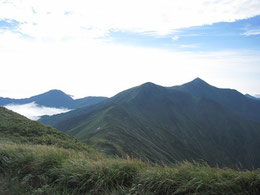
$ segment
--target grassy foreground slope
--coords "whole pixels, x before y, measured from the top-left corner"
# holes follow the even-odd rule
[[[109,194],[113,195],[120,194],[147,194],[154,195],[158,194],[162,195],[173,194],[239,194],[258,195],[260,192],[260,170],[248,171],[237,171],[229,169],[212,168],[206,165],[202,165],[184,162],[170,167],[166,166],[164,167],[156,165],[152,166],[137,160],[129,159],[117,159],[99,158],[93,159],[83,152],[47,146],[17,145],[13,144],[0,144],[0,194],[93,194],[98,195]]]
[[[154,195],[158,194],[162,195],[173,194],[249,194],[256,195],[260,193],[260,170],[248,171],[237,171],[229,169],[212,168],[205,164],[189,163],[185,162],[170,166],[165,166],[151,165],[138,160],[128,158],[124,159],[116,158],[108,158],[90,149],[84,144],[54,129],[29,120],[17,114],[2,108],[1,109],[0,162],[0,194],[8,195],[54,194],[79,194],[104,195],[147,194]]]

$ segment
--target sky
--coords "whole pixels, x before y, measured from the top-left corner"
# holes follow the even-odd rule
[[[54,89],[59,89],[77,98],[89,96],[105,96],[110,97],[121,91],[146,82],[153,82],[159,85],[166,86],[180,85],[199,77],[212,85],[223,88],[232,88],[244,93],[248,93],[252,95],[260,94],[260,0],[127,0],[97,0],[93,1],[85,0],[0,0],[0,66],[1,70],[0,83],[0,97],[22,98],[28,97]]]

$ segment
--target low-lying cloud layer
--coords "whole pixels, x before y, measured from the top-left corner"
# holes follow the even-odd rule
[[[9,104],[5,106],[8,109],[23,115],[32,120],[38,120],[41,116],[46,115],[52,115],[56,114],[63,113],[70,111],[69,109],[65,108],[58,108],[50,107],[40,106],[34,102],[30,103],[21,105],[15,104]]]

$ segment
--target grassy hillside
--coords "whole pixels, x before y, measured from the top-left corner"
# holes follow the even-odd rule
[[[207,83],[199,78],[196,79],[188,83],[184,84],[180,86],[175,86],[171,88],[174,89],[186,92],[194,96],[207,98],[215,101],[222,105],[223,105],[228,108],[232,111],[251,120],[255,120],[255,121],[260,123],[260,101],[256,99],[249,98],[246,96],[235,90],[231,89],[223,89],[212,86]]]
[[[152,165],[138,160],[127,158],[123,159],[117,158],[109,158],[101,155],[75,139],[49,127],[45,127],[37,122],[31,121],[17,114],[0,107],[1,131],[0,138],[0,194],[8,195],[55,194],[84,194],[107,195],[124,195],[143,194],[156,195],[179,194],[245,194],[256,195],[260,193],[260,174],[259,170],[249,171],[243,170],[221,169],[217,167],[213,168],[204,163],[201,164],[184,162],[169,166]]]
[[[260,157],[258,149],[260,146],[260,125],[235,114],[223,106],[207,98],[196,97],[184,92],[166,88],[151,83],[147,83],[140,86],[127,90],[100,104],[93,106],[48,118],[44,122],[53,126],[93,146],[99,150],[108,154],[123,156],[127,155],[149,161],[160,163],[174,163],[185,160],[191,161],[194,160],[198,161],[202,160],[207,162],[211,165],[215,165],[233,167],[240,166],[249,168],[260,167]]]
[[[82,143],[78,140],[71,136],[65,134],[51,127],[45,126],[38,122],[30,120],[23,116],[11,111],[6,109],[7,108],[0,107],[0,142],[11,142],[25,144],[34,144],[47,145],[51,145],[63,148],[82,150],[91,150],[87,145]]]

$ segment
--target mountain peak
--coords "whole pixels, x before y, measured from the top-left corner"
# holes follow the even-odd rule
[[[143,84],[139,86],[142,87],[148,87],[157,86],[157,85],[151,82],[145,82],[147,83],[143,83]]]
[[[158,90],[161,90],[163,87],[159,85],[157,85],[151,82],[147,82],[139,86],[139,89],[141,89],[141,91],[148,91],[152,93]]]
[[[30,102],[34,101],[36,103],[40,105],[43,105],[49,107],[65,107],[69,108],[70,106],[73,102],[73,100],[71,96],[67,94],[60,90],[54,89],[49,91],[48,91],[44,93],[28,98],[29,103]]]
[[[56,89],[53,89],[48,91],[47,90],[46,94],[55,94],[66,95],[71,96],[67,94],[60,90]]]
[[[200,78],[198,77],[196,78],[192,81],[190,82],[193,83],[206,84],[208,85],[209,84]]]
[[[183,85],[191,86],[202,87],[208,87],[212,85],[210,85],[206,82],[200,78],[198,76],[197,78]]]
[[[62,98],[62,99],[64,98],[69,100],[73,100],[71,96],[72,95],[69,95],[60,90],[56,89],[51,89],[53,90],[50,90],[44,93],[34,96],[30,97],[33,98],[37,98],[41,97],[42,99],[42,97],[47,98]]]
[[[58,89],[52,89],[47,92],[60,92],[64,93],[64,92]]]

